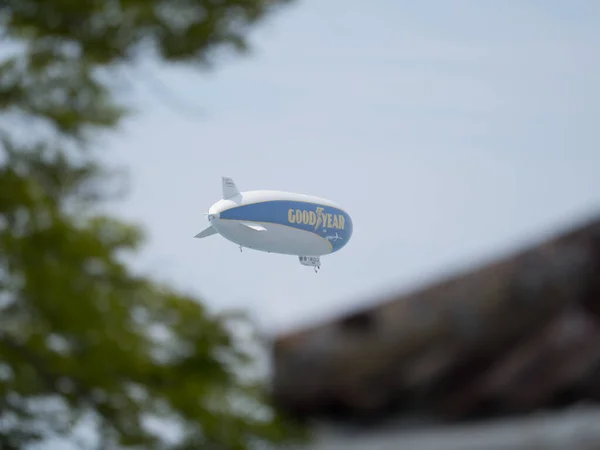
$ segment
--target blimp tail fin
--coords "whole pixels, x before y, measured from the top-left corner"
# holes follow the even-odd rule
[[[222,183],[223,199],[228,199],[235,196],[240,195],[240,192],[232,179],[228,177],[222,177]]]
[[[212,235],[217,234],[217,232],[214,227],[210,226],[208,227],[193,237],[198,238],[203,238],[208,237]]]
[[[266,228],[260,224],[251,222],[241,222],[241,224],[255,231],[266,231]]]

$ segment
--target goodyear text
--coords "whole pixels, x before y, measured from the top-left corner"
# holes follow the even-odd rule
[[[344,230],[345,226],[345,217],[341,214],[324,213],[324,208],[318,206],[315,211],[311,211],[298,209],[288,209],[288,222],[294,224],[301,224],[313,226],[316,231],[319,227]]]

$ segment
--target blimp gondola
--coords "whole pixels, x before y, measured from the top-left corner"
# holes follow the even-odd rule
[[[238,245],[241,252],[244,248],[273,253],[298,256],[301,265],[313,267],[316,273],[321,266],[320,257],[336,252],[343,248],[351,238],[353,229],[352,221],[348,213],[332,201],[314,196],[274,190],[259,190],[240,192],[232,179],[228,177],[222,177],[222,199],[212,205],[206,215],[209,225],[206,229],[195,235],[195,238],[204,238],[217,234]]]

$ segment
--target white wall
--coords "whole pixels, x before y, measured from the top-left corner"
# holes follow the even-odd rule
[[[451,427],[427,426],[421,425],[418,430],[404,423],[369,433],[352,432],[331,426],[323,425],[316,427],[316,441],[305,450],[480,450],[504,450],[508,449],[531,450],[543,449],[570,450],[594,450],[600,448],[600,408],[582,408],[556,413],[539,413],[519,419],[506,419],[484,423]]]

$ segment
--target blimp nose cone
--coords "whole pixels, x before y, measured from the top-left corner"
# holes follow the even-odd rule
[[[209,221],[209,222],[220,217],[220,214],[218,213],[210,213],[212,214],[208,214],[207,217]]]

